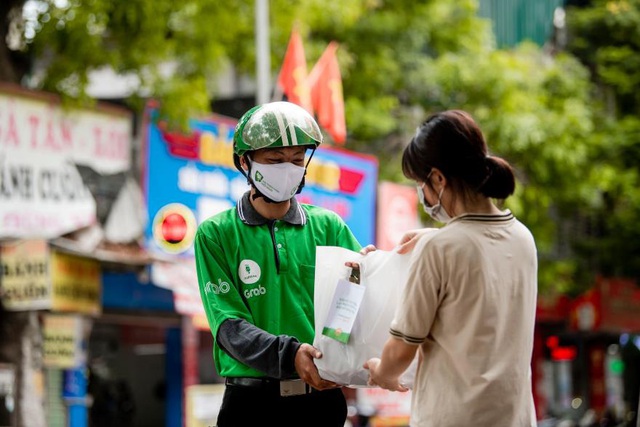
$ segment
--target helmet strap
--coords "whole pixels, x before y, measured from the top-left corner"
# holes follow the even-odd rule
[[[252,200],[256,200],[258,198],[263,198],[266,203],[284,203],[282,202],[277,202],[268,197],[262,193],[253,185],[252,186],[254,189],[254,193],[252,197]]]
[[[296,194],[299,194],[301,192],[305,185],[305,179],[307,171],[307,168],[316,150],[316,147],[314,147],[305,166],[305,172],[302,180],[296,192]]]
[[[233,162],[236,168],[241,174],[247,178],[247,183],[250,184],[249,178],[248,174],[244,170],[240,161],[240,156],[234,153],[233,156]],[[247,157],[245,153],[245,160],[248,160],[248,155]]]

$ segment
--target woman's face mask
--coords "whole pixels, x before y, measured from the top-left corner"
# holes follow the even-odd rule
[[[254,184],[260,192],[275,202],[282,202],[291,199],[296,193],[305,173],[305,168],[291,163],[264,164],[253,161],[250,168],[250,177]]]
[[[423,184],[417,186],[418,197],[425,211],[433,220],[444,223],[447,223],[452,219],[441,204],[441,197],[444,190],[444,186],[441,190],[438,195],[438,201],[434,206],[429,206],[424,195],[424,187],[425,183],[421,183]],[[427,177],[427,182],[431,175],[431,171]]]

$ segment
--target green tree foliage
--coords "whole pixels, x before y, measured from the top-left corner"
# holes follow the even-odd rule
[[[430,113],[438,110],[460,108],[470,111],[480,123],[494,153],[506,158],[517,167],[519,180],[518,193],[506,204],[534,231],[541,255],[541,287],[568,291],[574,288],[578,263],[567,244],[575,206],[589,205],[594,192],[585,173],[596,149],[590,135],[593,129],[593,119],[589,101],[590,88],[588,72],[578,61],[567,55],[551,56],[535,45],[525,44],[514,50],[496,50],[489,24],[476,16],[476,2],[459,2],[380,2],[347,31],[335,34],[343,43],[343,71],[351,146],[359,150],[372,152],[381,158],[381,178],[403,182],[399,168],[401,151],[412,135],[417,125]]]
[[[615,1],[595,0],[589,7],[581,8],[574,7],[568,10],[569,42],[568,49],[592,70],[593,80],[600,85],[599,90],[608,91],[600,96],[609,96],[607,108],[621,115],[640,113],[640,93],[637,89],[640,85],[640,0],[623,0]]]
[[[236,43],[237,38],[252,33],[252,11],[245,2],[183,1],[178,9],[175,2],[168,0],[129,0],[125,2],[115,2],[108,0],[35,0],[28,3],[29,14],[23,24],[25,29],[21,46],[35,61],[36,73],[29,76],[29,83],[44,90],[56,92],[73,99],[85,99],[89,72],[107,67],[122,75],[136,76],[140,84],[131,100],[141,99],[152,95],[163,100],[162,105],[170,116],[183,123],[189,115],[208,110],[211,89],[207,83],[209,78],[219,71],[227,59],[250,49],[249,43]]]
[[[587,233],[575,238],[583,269],[605,274],[640,278],[640,260],[634,254],[640,253],[640,177],[638,169],[640,162],[640,60],[640,0],[610,1],[596,0],[586,7],[569,9],[567,15],[569,35],[568,50],[578,57],[591,71],[591,79],[595,84],[593,99],[594,114],[598,117],[592,137],[598,149],[592,159],[589,176],[595,196],[585,219],[589,226]]]
[[[152,96],[162,100],[163,114],[183,126],[188,118],[209,111],[210,100],[216,96],[213,79],[225,66],[232,64],[238,72],[253,73],[255,66],[254,23],[254,0],[239,0],[228,2],[208,0],[128,0],[124,2],[108,0],[13,0],[12,16],[20,31],[20,41],[14,49],[33,59],[35,71],[18,80],[37,88],[58,93],[70,99],[85,100],[89,72],[107,67],[122,75],[134,76],[141,83],[129,101],[141,100]],[[321,11],[323,2],[318,0],[300,1],[270,0],[272,23],[273,55],[272,64],[280,64],[290,33],[292,22],[303,16]],[[336,22],[352,20],[357,17],[361,2],[354,1],[340,7],[342,13],[335,13]],[[29,12],[24,20],[15,19],[16,11],[26,4]]]

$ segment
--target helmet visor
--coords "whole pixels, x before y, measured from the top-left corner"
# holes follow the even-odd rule
[[[316,122],[308,112],[297,105],[286,102],[275,102],[266,105],[255,112],[246,124],[242,133],[242,138],[245,143],[255,150],[271,146],[280,139],[282,143],[277,146],[318,145],[322,140],[322,134]]]

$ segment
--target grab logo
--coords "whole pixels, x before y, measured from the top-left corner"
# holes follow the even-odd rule
[[[216,295],[221,294],[225,294],[229,292],[230,288],[230,287],[229,283],[223,281],[219,278],[217,284],[210,282],[210,281],[206,283],[205,288],[205,293],[212,293]]]
[[[261,275],[261,270],[258,264],[252,260],[246,259],[241,261],[238,270],[238,274],[239,278],[243,283],[247,284],[251,284],[255,283],[260,279]]]
[[[250,299],[250,298],[266,294],[267,291],[266,288],[261,285],[260,285],[256,288],[248,289],[244,290],[244,294],[245,298]]]

